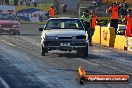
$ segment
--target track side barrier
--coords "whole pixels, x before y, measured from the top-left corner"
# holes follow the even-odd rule
[[[127,41],[126,43],[127,39],[124,35],[116,35],[114,47],[115,48],[123,50],[127,50]]]
[[[100,29],[101,31],[100,26],[96,26],[95,29],[94,34],[92,38],[92,42],[95,43],[100,44]]]
[[[101,27],[101,45],[114,47],[115,39],[116,37],[114,28],[110,27]]]
[[[127,37],[127,50],[132,52],[132,37]]]
[[[132,51],[132,37],[127,37],[124,35],[116,35],[115,33],[115,29],[111,27],[109,27],[101,26],[103,27],[97,26],[95,28],[94,36],[93,34],[92,41],[93,43],[100,44],[106,46],[115,47],[113,48],[124,50]]]

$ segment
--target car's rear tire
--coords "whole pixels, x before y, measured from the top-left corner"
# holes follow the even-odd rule
[[[41,50],[41,55],[44,56],[45,56],[45,55],[46,51],[45,53],[46,50],[42,45]]]
[[[15,35],[18,33],[14,32],[11,34]]]
[[[16,33],[19,35],[20,35],[20,32]]]
[[[16,35],[20,35],[20,32],[14,32],[11,34]]]

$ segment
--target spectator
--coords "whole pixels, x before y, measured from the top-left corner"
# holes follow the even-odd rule
[[[55,12],[55,8],[52,3],[51,6],[49,10],[49,16],[51,17],[55,17],[56,11]]]
[[[93,4],[95,8],[97,5],[97,4],[96,0],[93,0]]]
[[[110,8],[106,11],[110,13],[111,13],[110,27],[116,28],[115,29],[115,33],[117,34],[118,23],[119,13],[118,15],[119,11],[119,10],[121,6],[119,4],[118,6],[116,2],[113,2],[111,7],[108,7]]]
[[[27,1],[26,4],[26,6],[30,7],[30,1]]]
[[[37,7],[37,2],[33,2],[34,7]]]
[[[67,5],[65,4],[63,4],[63,13],[67,13],[66,12]]]
[[[46,19],[49,19],[49,11],[47,11],[46,15],[45,13]]]
[[[93,10],[92,12],[91,10],[92,18],[91,23],[90,36],[90,41],[92,46],[92,37],[94,33],[95,29],[96,22],[99,22],[98,18]]]
[[[100,4],[102,0],[93,0],[93,3],[95,7],[99,5]]]
[[[125,0],[123,0],[123,3],[121,5],[121,17],[123,17],[127,15],[127,11],[128,7],[127,2],[126,4]]]
[[[126,12],[128,12],[128,15],[124,17],[124,20],[123,18],[122,22],[127,21],[126,28],[126,35],[125,33],[126,37],[132,37],[132,10],[130,9]]]
[[[96,0],[97,6],[101,3],[102,0]]]
[[[60,13],[59,14],[60,7],[59,9],[60,1],[61,0],[54,0],[54,7],[56,10],[56,14],[59,15]]]
[[[20,3],[20,5],[23,5],[23,0],[21,0]]]

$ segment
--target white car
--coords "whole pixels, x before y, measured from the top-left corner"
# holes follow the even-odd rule
[[[41,45],[42,47],[41,52],[42,56],[45,56],[45,53],[49,53],[47,52],[53,50],[70,51],[75,50],[77,51],[77,54],[84,56],[82,57],[87,57],[88,55],[88,42],[86,37],[86,33],[83,25],[80,19],[76,18],[64,17],[60,17],[62,18],[51,18],[49,19],[44,27],[45,28],[39,28],[39,31],[42,31],[41,36]]]

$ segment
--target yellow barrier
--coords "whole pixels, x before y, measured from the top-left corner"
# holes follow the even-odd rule
[[[105,46],[109,46],[119,49],[126,50],[127,48],[127,42],[126,44],[127,38],[123,35],[116,35],[115,32],[114,28],[110,27],[101,27],[101,29],[100,28],[100,26],[96,26],[95,29],[94,36],[93,34],[92,41],[93,43],[97,43]],[[100,34],[100,30],[101,30],[101,36]],[[101,38],[101,42],[100,40]]]
[[[128,51],[132,51],[132,37],[127,37],[127,49]]]
[[[115,36],[116,37],[114,28],[110,27],[101,27],[101,43],[102,45],[114,47],[115,40]]]
[[[92,38],[92,42],[95,43],[99,44],[100,42],[100,26],[96,26],[95,29],[94,34]]]
[[[116,37],[114,47],[115,48],[123,50],[126,50],[127,49],[127,45],[126,42],[127,38],[123,35],[116,35]]]

